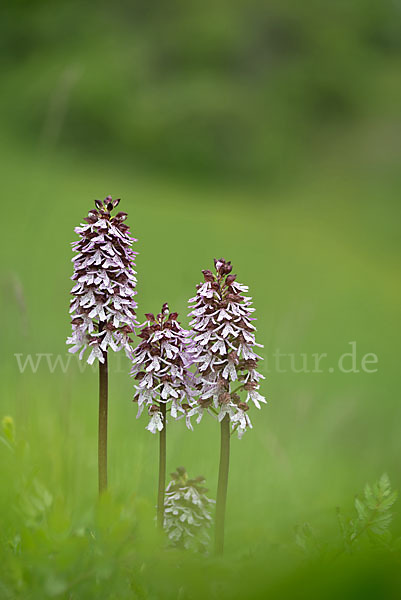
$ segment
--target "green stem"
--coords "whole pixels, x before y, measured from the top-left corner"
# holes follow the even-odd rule
[[[98,434],[98,469],[99,495],[107,489],[107,434],[108,412],[108,362],[107,351],[104,354],[104,363],[99,363],[99,411]]]
[[[224,546],[224,540],[225,518],[228,481],[230,450],[230,420],[227,413],[221,422],[221,439],[220,456],[219,473],[216,506],[215,537],[215,548],[216,554],[223,554]]]
[[[166,403],[160,403],[160,411],[162,414],[163,428],[160,432],[159,437],[159,474],[158,489],[157,512],[157,522],[159,529],[163,530],[164,520],[164,502],[166,478],[166,407]]]

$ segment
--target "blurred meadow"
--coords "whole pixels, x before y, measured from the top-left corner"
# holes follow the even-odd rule
[[[332,562],[305,558],[296,544],[295,527],[307,522],[329,545],[336,542],[336,506],[352,514],[354,495],[387,471],[394,489],[401,490],[400,265],[401,3],[397,0],[317,1],[224,1],[79,3],[20,0],[2,3],[0,23],[1,39],[0,149],[3,196],[0,281],[2,316],[0,355],[0,416],[12,416],[16,429],[16,448],[0,443],[0,598],[226,598],[307,597],[399,598],[399,549],[377,553],[366,546],[358,556]],[[233,437],[226,528],[226,554],[223,560],[162,551],[152,523],[156,494],[158,443],[136,416],[129,362],[121,353],[110,358],[109,497],[97,504],[97,371],[68,354],[65,340],[71,329],[68,313],[73,232],[98,197],[119,196],[138,249],[138,316],[159,310],[163,301],[179,312],[182,325],[188,326],[187,301],[215,256],[231,260],[239,281],[248,285],[254,300],[268,406],[250,411],[254,428],[240,441]],[[206,418],[190,433],[182,421],[169,426],[167,472],[183,464],[192,476],[205,475],[211,498],[216,496],[219,444],[218,423]],[[344,373],[338,367],[339,356],[350,351],[354,341],[359,372]],[[314,353],[325,354],[320,372],[300,372],[304,354],[312,371]],[[401,536],[401,513],[396,503],[391,528],[394,538]],[[360,366],[364,355],[374,353],[378,360],[369,374]],[[43,355],[36,369],[17,367],[29,355]],[[277,365],[276,352],[294,356],[294,370],[287,355]]]

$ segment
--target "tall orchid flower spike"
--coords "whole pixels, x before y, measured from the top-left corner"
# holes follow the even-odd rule
[[[259,409],[266,400],[259,392],[259,381],[264,378],[257,370],[258,360],[262,358],[255,352],[255,347],[262,346],[255,341],[255,330],[251,297],[245,296],[249,288],[236,282],[231,263],[221,259],[214,261],[216,273],[209,270],[203,270],[204,282],[197,286],[196,296],[189,301],[193,308],[190,312],[193,344],[192,351],[193,362],[197,364],[198,390],[198,402],[190,411],[189,416],[197,416],[198,423],[205,412],[216,414],[221,424],[221,448],[219,480],[216,511],[216,549],[219,554],[223,551],[225,509],[228,478],[230,434],[230,423],[232,431],[237,431],[240,438],[246,430],[253,428],[248,413],[251,402]]]
[[[73,250],[78,254],[73,258],[74,266],[72,297],[70,311],[72,319],[72,334],[67,340],[67,344],[73,346],[68,350],[73,353],[80,351],[79,358],[83,358],[85,351],[89,350],[88,364],[92,364],[97,358],[99,365],[99,493],[107,488],[107,424],[108,402],[108,350],[118,351],[123,348],[128,356],[132,352],[130,336],[137,324],[135,313],[136,305],[134,301],[136,283],[135,260],[137,253],[132,250],[132,243],[138,241],[130,236],[129,228],[124,222],[127,216],[125,212],[119,212],[113,217],[112,212],[121,201],[108,196],[103,201],[95,200],[96,209],[90,210],[85,222],[75,229],[79,237],[78,241],[72,243]]]
[[[159,483],[158,492],[157,516],[159,528],[163,528],[163,515],[164,495],[166,475],[166,438],[167,412],[174,420],[184,416],[190,429],[191,425],[188,415],[191,408],[193,392],[193,374],[189,372],[190,362],[189,333],[181,327],[177,319],[178,313],[170,313],[168,305],[164,304],[161,311],[156,317],[150,313],[145,314],[147,321],[142,325],[139,335],[142,341],[135,350],[133,354],[133,366],[130,374],[136,379],[134,401],[138,403],[138,416],[139,418],[145,406],[148,410],[150,420],[146,428],[152,433],[160,433]]]

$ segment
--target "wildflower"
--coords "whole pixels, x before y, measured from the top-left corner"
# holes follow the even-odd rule
[[[110,215],[120,202],[109,196],[102,201],[95,200],[96,209],[90,210],[84,223],[75,229],[80,239],[72,244],[73,250],[78,254],[73,258],[74,272],[72,279],[76,282],[71,292],[72,296],[70,311],[72,319],[72,334],[67,340],[67,344],[71,345],[70,352],[80,352],[79,356],[80,360],[88,348],[90,352],[87,361],[90,365],[97,359],[99,363],[99,419],[98,452],[99,492],[103,492],[107,487],[107,431],[108,409],[108,350],[117,351],[124,348],[127,355],[132,353],[130,334],[137,324],[135,314],[136,304],[133,299],[136,293],[136,273],[133,267],[136,254],[131,247],[135,239],[130,236],[128,227],[124,222],[127,216],[125,212],[119,212],[114,216]]]
[[[150,419],[146,429],[154,434],[159,433],[159,473],[157,511],[158,528],[162,529],[164,520],[164,501],[166,470],[166,442],[167,410],[169,410],[172,418],[177,419],[185,415],[188,427],[192,427],[187,416],[191,407],[193,375],[189,371],[190,361],[188,332],[182,328],[177,320],[178,313],[170,312],[167,303],[162,305],[162,310],[156,317],[151,313],[146,314],[147,321],[141,326],[139,336],[142,340],[133,353],[133,366],[130,374],[136,379],[134,400],[138,403],[137,419],[141,414],[143,410],[147,406]]]
[[[211,526],[212,518],[210,512],[211,505],[215,502],[206,496],[207,489],[203,485],[205,480],[202,476],[195,479],[189,479],[186,471],[183,467],[179,467],[176,472],[171,474],[171,480],[166,489],[164,505],[165,509],[164,526],[170,545],[176,548],[183,548],[203,552],[207,550],[210,540],[208,530]]]
[[[197,286],[197,295],[190,300],[192,321],[191,321],[193,345],[191,349],[192,360],[197,366],[197,379],[196,384],[198,400],[189,413],[189,419],[196,414],[198,423],[205,412],[216,414],[220,423],[221,439],[215,527],[215,548],[217,554],[222,554],[224,545],[224,531],[230,455],[230,428],[237,431],[240,438],[252,425],[248,413],[250,400],[260,410],[260,404],[267,402],[259,392],[259,380],[264,377],[256,370],[260,357],[254,350],[261,345],[256,343],[252,303],[252,299],[244,294],[249,291],[247,287],[237,282],[230,263],[222,258],[214,261],[216,274],[209,270],[203,270],[204,282]],[[241,399],[241,395],[246,393],[246,398]],[[232,390],[231,385],[236,385],[236,389]]]
[[[146,314],[147,321],[141,326],[139,336],[143,340],[133,352],[133,365],[131,373],[136,382],[135,386],[136,394],[133,400],[138,403],[138,419],[146,406],[151,419],[147,429],[153,433],[161,430],[165,424],[165,412],[170,411],[172,418],[177,419],[186,416],[191,406],[193,392],[191,387],[193,376],[189,371],[190,361],[188,332],[182,328],[177,320],[178,314],[169,312],[168,304],[164,304],[161,311],[156,317],[151,313]]]
[[[227,414],[233,430],[237,430],[239,438],[252,424],[245,408],[240,406],[240,393],[246,393],[245,403],[251,402],[259,409],[266,400],[259,392],[259,381],[264,378],[257,370],[258,359],[262,358],[255,352],[255,348],[262,345],[256,343],[252,303],[252,299],[244,295],[249,289],[245,286],[237,283],[231,264],[223,259],[215,260],[216,275],[209,270],[203,271],[204,282],[198,285],[196,296],[190,300],[192,307],[190,314],[193,318],[191,322],[193,342],[192,359],[197,365],[197,374],[199,379],[198,390],[199,398],[197,404],[191,409],[189,416],[197,416],[197,422],[201,419],[204,412],[216,411],[220,422]],[[231,391],[232,383],[237,385],[235,390]]]
[[[135,314],[136,304],[133,299],[136,294],[136,273],[134,269],[136,252],[131,249],[132,243],[138,241],[130,236],[129,229],[124,222],[127,216],[125,212],[118,212],[114,217],[110,213],[119,205],[119,200],[113,200],[109,195],[103,202],[95,200],[96,209],[90,210],[85,222],[75,229],[80,239],[72,244],[73,250],[78,254],[73,258],[74,272],[72,279],[76,282],[71,291],[72,297],[70,311],[72,318],[72,334],[67,340],[67,344],[73,346],[68,350],[73,353],[80,351],[79,357],[81,360],[86,350],[91,350],[87,361],[90,365],[97,359],[103,364],[108,349],[117,351],[123,348],[128,356],[132,350],[129,336],[137,324]]]
[[[160,411],[158,406],[153,405],[149,411],[151,418],[146,428],[149,431],[154,434],[159,431],[163,430],[163,416]]]

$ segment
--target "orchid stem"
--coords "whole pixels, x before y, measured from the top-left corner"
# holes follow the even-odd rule
[[[163,428],[160,432],[159,437],[159,476],[158,489],[157,512],[157,524],[160,530],[162,530],[164,525],[164,502],[166,478],[166,424],[167,426],[166,417],[166,403],[162,402],[160,405],[160,411],[162,414]]]
[[[98,468],[99,494],[102,494],[107,488],[107,443],[108,409],[108,361],[107,352],[104,352],[104,363],[99,362],[99,412],[98,435]]]
[[[222,556],[224,549],[224,540],[225,518],[229,469],[230,447],[230,420],[228,415],[226,414],[221,422],[221,437],[220,458],[218,484],[216,507],[215,536],[215,553]]]

